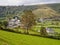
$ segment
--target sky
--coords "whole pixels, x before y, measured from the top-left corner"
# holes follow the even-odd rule
[[[60,0],[0,0],[0,5],[33,5],[38,4],[42,4],[55,3],[60,3]]]

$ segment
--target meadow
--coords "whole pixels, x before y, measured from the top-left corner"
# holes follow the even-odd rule
[[[11,32],[7,32],[7,31],[0,30],[0,45],[60,45],[60,40],[51,39],[49,38],[45,38],[37,36],[27,35],[23,34],[19,34]],[[1,40],[2,39],[4,40]]]
[[[2,30],[0,30],[0,45],[60,45],[60,40],[48,38],[46,38],[38,36],[40,33],[37,32],[37,30],[40,30],[40,23],[37,23],[39,24],[35,26],[34,25],[33,30],[29,30],[29,34],[28,35],[23,33],[24,32],[22,29],[19,29],[22,33],[16,33]],[[60,33],[60,28],[53,28],[56,32]],[[43,26],[48,27],[49,25],[46,26],[46,25]],[[33,34],[35,35],[30,35]],[[49,24],[49,23],[48,22],[48,24]],[[51,24],[51,26],[52,26],[52,25]],[[55,26],[56,26],[56,25],[55,24]],[[37,28],[37,26],[38,26],[38,27]]]

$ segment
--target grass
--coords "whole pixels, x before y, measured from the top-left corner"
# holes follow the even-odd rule
[[[10,32],[6,31],[0,30],[0,45],[60,45],[60,40],[52,39],[48,38],[44,38],[39,36],[28,35],[17,33]],[[33,31],[31,30],[28,32],[31,34],[40,34],[36,31],[40,30],[41,24],[39,23],[35,26],[33,26]],[[46,27],[55,27],[60,26],[60,25],[52,25],[49,23],[43,25]],[[53,28],[56,32],[60,33],[60,28]],[[24,33],[23,29],[19,29],[19,31],[22,31],[20,32]]]
[[[60,33],[60,28],[54,28],[54,29],[56,32]]]
[[[60,40],[50,39],[48,38],[44,38],[36,36],[27,35],[23,34],[19,34],[11,32],[7,32],[7,31],[0,30],[0,38],[1,38],[9,43],[7,44],[10,45],[59,45],[60,44]],[[1,42],[3,41],[1,39],[0,41]],[[0,43],[0,45],[2,45],[2,43],[1,43]]]
[[[56,30],[54,31],[60,33],[60,27],[57,27],[53,26],[55,27],[51,26],[43,26],[46,27],[50,27],[54,30]],[[41,29],[41,26],[35,26],[32,28],[36,31]]]
[[[0,45],[8,45],[8,41],[7,43],[4,39],[0,38]]]
[[[52,25],[51,23],[53,22],[56,23],[57,21],[47,21],[44,23],[43,24],[44,27],[50,27],[54,29],[52,30],[56,30],[54,31],[60,33],[60,23],[59,22],[60,22],[59,20],[58,24],[59,23],[57,26],[56,24]],[[38,24],[33,27],[35,31],[36,30],[40,30],[41,28],[41,23],[36,23]]]

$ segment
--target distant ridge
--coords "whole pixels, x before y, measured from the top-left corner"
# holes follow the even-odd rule
[[[60,16],[60,3],[55,3],[53,4],[43,4],[33,5],[23,6],[25,5],[15,6],[0,6],[0,18],[4,17],[2,18],[4,18],[8,16],[8,18],[14,16],[18,14],[20,16],[22,11],[25,10],[32,10],[32,11],[43,8],[48,7],[49,9],[50,11],[50,9],[55,11],[53,12],[56,12],[58,14],[55,16]],[[47,11],[47,13],[48,13],[48,12]],[[43,14],[43,16],[44,16],[44,15]],[[48,17],[48,16],[47,15],[47,17]]]

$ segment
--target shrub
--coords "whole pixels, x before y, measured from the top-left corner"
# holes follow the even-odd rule
[[[41,36],[47,36],[46,28],[45,27],[41,27],[41,28],[40,32]]]

